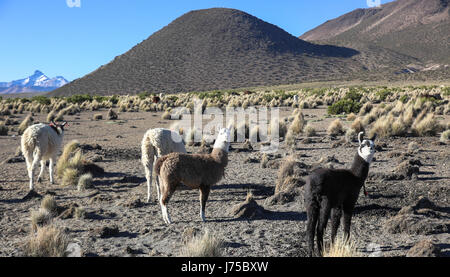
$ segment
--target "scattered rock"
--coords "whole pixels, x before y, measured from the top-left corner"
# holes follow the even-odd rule
[[[240,204],[233,206],[229,213],[235,218],[244,219],[258,219],[265,218],[263,217],[269,212],[259,205],[257,203],[253,198],[254,197],[250,194],[249,194],[244,202]]]
[[[81,248],[79,244],[77,243],[69,243],[66,249],[66,257],[82,257],[83,253]]]
[[[440,257],[442,256],[440,247],[436,245],[430,240],[425,239],[425,240],[420,241],[416,244],[407,252],[406,257]]]

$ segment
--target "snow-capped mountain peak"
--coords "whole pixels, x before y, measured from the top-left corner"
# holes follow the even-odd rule
[[[50,91],[54,89],[58,88],[68,83],[68,82],[63,76],[59,76],[52,78],[47,77],[42,71],[36,70],[32,75],[26,78],[13,81],[9,82],[0,82],[0,94],[25,92],[42,91]]]

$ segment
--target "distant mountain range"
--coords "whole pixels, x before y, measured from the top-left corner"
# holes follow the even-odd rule
[[[438,69],[450,65],[450,27],[449,0],[398,0],[384,4],[379,7],[364,9],[358,9],[326,22],[298,37],[301,39],[316,43],[324,43],[354,48],[363,53],[377,57],[384,56],[384,61],[396,56],[402,56],[402,60],[411,63],[416,70],[429,70]]]
[[[450,79],[450,57],[449,53],[450,35],[449,0],[397,0],[374,8],[358,9],[323,24],[297,38],[278,27],[239,10],[223,8],[215,8],[188,12],[121,55],[87,75],[49,93],[52,96],[65,96],[83,93],[104,95],[121,94],[136,94],[142,92],[164,92],[171,93],[288,84],[316,81],[347,81],[442,80]]]
[[[9,82],[0,82],[0,94],[7,94],[22,93],[50,91],[63,86],[69,82],[63,77],[59,76],[52,78],[47,77],[45,74],[38,70],[36,70],[32,75],[26,78]]]

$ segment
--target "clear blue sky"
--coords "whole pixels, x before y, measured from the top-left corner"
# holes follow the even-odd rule
[[[234,8],[242,10],[270,23],[277,25],[293,35],[298,36],[328,20],[358,8],[367,8],[367,0],[235,0],[169,0],[165,1],[147,0],[79,0],[82,7],[68,7],[66,0],[0,0],[0,81],[10,81],[28,76],[38,69],[50,77],[61,75],[70,81],[83,76],[128,50],[178,17],[191,10],[218,7]],[[390,1],[382,0],[382,4]]]

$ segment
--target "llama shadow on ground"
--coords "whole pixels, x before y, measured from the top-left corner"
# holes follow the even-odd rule
[[[242,217],[225,217],[214,219],[210,219],[206,221],[221,223],[222,222],[233,222],[254,221],[259,220],[280,221],[284,220],[289,221],[294,221],[298,222],[299,221],[303,222],[307,220],[306,212],[280,211],[271,211],[265,210],[263,214],[260,214],[256,216],[248,218]]]
[[[211,187],[212,190],[223,190],[227,189],[244,190],[251,191],[251,193],[255,196],[266,196],[273,195],[274,191],[274,187],[269,187],[262,184],[250,183],[247,183],[243,184],[224,184],[216,185]]]

